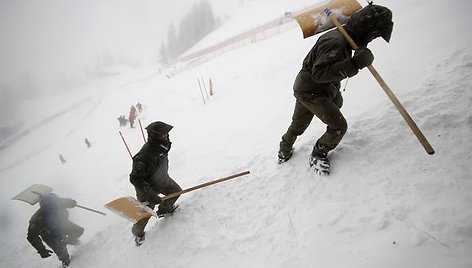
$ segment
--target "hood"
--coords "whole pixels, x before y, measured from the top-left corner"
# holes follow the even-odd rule
[[[146,127],[146,130],[148,134],[148,141],[152,143],[167,144],[170,142],[168,137],[168,133],[172,130],[173,126],[166,123],[159,121],[157,121],[150,124]]]
[[[390,40],[393,29],[392,12],[388,8],[378,5],[370,4],[350,17],[345,27],[346,29],[359,46],[366,46],[369,42],[378,37],[382,37],[388,43]]]

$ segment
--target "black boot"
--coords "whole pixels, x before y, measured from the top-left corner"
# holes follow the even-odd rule
[[[309,159],[310,168],[311,166],[315,172],[316,173],[319,175],[329,175],[330,173],[330,163],[327,157],[325,156],[311,155]]]
[[[145,233],[143,232],[142,234],[135,236],[135,240],[136,246],[140,246],[144,243],[145,239]]]
[[[62,267],[64,268],[69,267],[70,263],[70,259],[68,259],[63,261],[62,262]]]
[[[178,205],[173,205],[169,208],[161,205],[157,211],[156,213],[159,218],[163,217],[167,214],[173,214],[178,207]]]
[[[278,156],[278,164],[284,163],[284,162],[288,161],[291,157],[293,153],[293,148],[292,148],[289,153],[286,153],[280,150],[279,149]]]

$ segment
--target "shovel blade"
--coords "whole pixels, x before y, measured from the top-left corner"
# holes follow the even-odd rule
[[[30,204],[30,205],[34,205],[40,200],[41,196],[51,193],[53,190],[52,188],[46,185],[40,184],[34,184],[29,187],[11,199],[14,200],[18,200],[26,202]]]
[[[324,14],[324,9],[330,9],[332,13],[337,17],[341,24],[346,23],[350,16],[363,7],[355,0],[332,0],[328,2],[324,2],[319,5],[308,10],[303,11],[300,13],[293,16],[301,28],[303,32],[303,37],[306,38],[325,31],[335,27],[335,26],[331,21],[329,17]]]
[[[156,212],[142,203],[137,200],[134,197],[129,196],[125,197],[122,197],[114,200],[106,204],[105,207],[113,212],[126,219],[134,223],[146,218],[150,218],[152,216],[157,217]]]

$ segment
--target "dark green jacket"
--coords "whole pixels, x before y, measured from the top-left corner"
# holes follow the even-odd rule
[[[149,201],[149,198],[152,198],[152,194],[151,190],[158,193],[161,193],[162,189],[166,189],[173,181],[168,174],[168,152],[170,149],[170,145],[154,144],[147,142],[137,154],[133,158],[133,168],[130,174],[130,181],[135,187],[138,200],[142,202]]]
[[[297,76],[294,85],[294,90],[295,96],[302,96],[308,94],[313,95],[324,95],[333,98],[339,93],[340,81],[348,77],[352,77],[358,73],[358,70],[351,60],[352,48],[338,30],[335,29],[320,36],[316,43],[305,58],[303,62],[302,68]]]
[[[58,201],[57,206],[46,208],[41,208],[36,211],[30,219],[29,224],[27,239],[38,252],[43,251],[45,247],[42,241],[51,242],[59,241],[63,239],[65,234],[64,228],[70,223],[67,208],[73,208],[77,204],[75,200],[67,198],[59,198]]]

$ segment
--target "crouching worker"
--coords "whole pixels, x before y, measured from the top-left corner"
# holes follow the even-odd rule
[[[137,154],[133,158],[133,167],[130,176],[130,181],[135,187],[137,199],[145,204],[152,209],[159,204],[157,215],[161,217],[169,213],[173,213],[177,207],[174,205],[179,196],[162,201],[158,194],[168,195],[182,190],[180,186],[168,175],[168,153],[171,147],[171,143],[169,137],[169,133],[173,126],[157,121],[146,127],[148,136],[148,140]],[[140,246],[144,242],[145,236],[144,230],[149,218],[138,221],[133,225],[132,232],[135,237],[136,246]]]
[[[76,245],[80,242],[78,239],[84,232],[83,228],[69,221],[68,217],[69,217],[67,209],[75,207],[77,203],[75,200],[67,198],[61,198],[55,194],[51,193],[41,197],[40,202],[39,200],[40,207],[31,218],[29,224],[27,239],[38,252],[42,258],[50,257],[53,252],[57,255],[58,259],[62,262],[62,267],[68,267],[70,263],[70,257],[67,250],[67,244]],[[46,248],[42,241],[44,241],[52,250]]]

